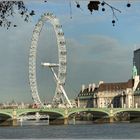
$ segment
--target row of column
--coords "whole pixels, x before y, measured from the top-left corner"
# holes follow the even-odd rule
[[[131,93],[129,93],[125,95],[120,95],[122,96],[118,97],[119,98],[117,101],[117,97],[115,100],[114,97],[98,97],[97,102],[97,107],[101,108],[104,107],[112,107],[110,108],[116,107],[125,108],[129,108],[136,107],[137,109],[138,105],[137,102],[135,105],[134,102],[134,95]]]

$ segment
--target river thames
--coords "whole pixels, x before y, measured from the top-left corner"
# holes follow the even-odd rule
[[[99,124],[79,125],[80,124],[72,125],[57,125],[37,126],[28,126],[8,127],[0,127],[0,139],[16,139],[23,138],[21,139],[38,138],[47,138],[45,139],[55,138],[53,139],[60,138],[68,139],[70,138],[74,139],[81,138],[85,139],[89,138],[100,139],[140,139],[140,123],[117,123],[109,124],[105,123],[107,124]]]

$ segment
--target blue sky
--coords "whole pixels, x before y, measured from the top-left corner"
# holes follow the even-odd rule
[[[70,99],[76,97],[81,88],[82,84],[89,85],[87,84],[94,83],[98,84],[99,81],[110,82],[119,82],[126,81],[131,77],[133,54],[134,49],[140,48],[140,41],[139,37],[140,31],[140,1],[131,2],[132,6],[128,9],[126,6],[127,1],[120,2],[120,1],[116,2],[106,1],[110,4],[122,11],[122,13],[116,12],[118,20],[113,28],[112,23],[112,13],[110,8],[106,6],[106,11],[102,13],[101,6],[99,11],[94,11],[92,16],[86,7],[88,2],[79,1],[83,10],[77,9],[73,0],[72,3],[72,20],[70,17],[70,13],[69,2],[65,1],[55,2],[50,0],[46,3],[37,1],[25,2],[29,9],[35,9],[36,14],[29,23],[25,23],[19,15],[14,15],[14,20],[19,24],[17,28],[7,30],[3,28],[0,28],[0,37],[1,39],[0,44],[1,48],[0,55],[0,67],[1,65],[0,74],[0,102],[15,100],[17,101],[32,102],[28,78],[28,58],[32,32],[37,21],[44,12],[52,12],[59,18],[63,28],[67,45],[67,57],[68,61],[67,68],[67,73],[65,89]],[[57,56],[57,47],[55,42],[53,41],[55,37],[52,28],[49,23],[46,23],[40,36],[37,61],[38,62],[37,69],[37,76],[39,92],[41,99],[45,99],[50,102],[55,92],[55,84],[51,72],[47,69],[45,69],[40,66],[40,62],[49,61],[53,61]]]

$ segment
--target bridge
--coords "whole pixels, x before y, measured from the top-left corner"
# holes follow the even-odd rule
[[[110,122],[113,122],[113,118],[117,115],[116,114],[124,112],[139,112],[140,114],[140,108],[41,108],[37,109],[39,108],[32,109],[26,108],[24,109],[0,109],[0,115],[5,116],[8,118],[9,118],[13,121],[13,125],[17,125],[16,124],[17,119],[21,117],[21,116],[25,116],[25,114],[32,113],[38,113],[36,112],[43,113],[51,114],[53,113],[58,114],[61,118],[62,119],[64,120],[64,124],[68,124],[68,121],[69,117],[75,114],[77,114],[83,112],[90,112],[94,114],[96,111],[96,113],[100,113],[105,114],[103,115],[109,118],[110,118]]]

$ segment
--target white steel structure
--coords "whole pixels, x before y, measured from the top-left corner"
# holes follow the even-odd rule
[[[32,97],[36,105],[41,106],[39,107],[44,107],[44,106],[40,99],[38,92],[36,76],[36,57],[38,42],[42,27],[45,22],[48,21],[52,24],[56,35],[57,40],[58,52],[58,64],[52,63],[41,63],[42,66],[46,66],[50,68],[53,74],[54,78],[56,82],[56,88],[55,95],[53,99],[52,104],[54,107],[63,106],[68,107],[72,107],[72,106],[63,87],[65,83],[66,73],[66,62],[67,64],[66,57],[66,53],[67,55],[66,49],[66,45],[63,30],[62,32],[62,27],[60,24],[58,19],[51,13],[44,13],[46,14],[42,15],[35,27],[33,32],[30,50],[29,59],[29,82],[30,84]],[[55,72],[54,67],[57,68],[57,72]]]

